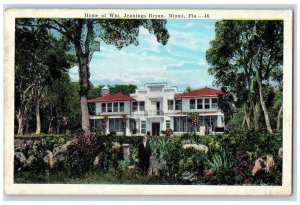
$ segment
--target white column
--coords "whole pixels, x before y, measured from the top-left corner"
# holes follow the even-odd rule
[[[109,118],[107,118],[107,120],[106,125],[107,123],[106,129],[106,133],[109,134]]]
[[[131,135],[130,130],[130,118],[127,118],[126,127],[126,135],[129,136]]]

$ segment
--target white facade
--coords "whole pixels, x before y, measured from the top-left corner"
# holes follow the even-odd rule
[[[217,95],[207,96],[176,97],[176,95],[181,94],[176,87],[170,87],[165,83],[155,83],[151,84],[145,84],[144,88],[135,90],[137,91],[129,96],[134,99],[131,101],[115,101],[95,102],[96,112],[96,116],[90,116],[91,122],[91,127],[96,128],[98,127],[100,120],[102,125],[105,117],[107,120],[105,134],[115,130],[117,134],[123,134],[124,132],[120,128],[122,119],[126,116],[126,135],[146,135],[161,135],[161,131],[171,128],[174,132],[174,134],[180,134],[186,132],[191,132],[191,120],[188,116],[188,113],[193,112],[199,113],[199,126],[206,126],[207,131],[214,132],[216,127],[224,127],[224,114],[217,108]],[[198,126],[197,131],[198,133],[200,131]]]

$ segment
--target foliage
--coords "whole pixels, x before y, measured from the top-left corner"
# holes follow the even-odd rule
[[[192,113],[187,113],[189,118],[191,119],[191,124],[192,130],[195,135],[196,131],[196,130],[198,126],[199,122],[199,113],[197,112],[190,112]]]
[[[187,92],[191,92],[192,90],[191,86],[187,86],[184,91]]]
[[[68,147],[68,154],[66,164],[67,170],[70,174],[75,175],[79,175],[88,171],[93,163],[96,155],[98,154],[98,150],[100,150],[100,146],[98,143],[96,136],[92,135],[80,134],[82,135],[77,136],[73,139],[74,143]]]
[[[88,108],[87,97],[90,86],[89,80],[90,78],[89,64],[95,51],[100,51],[100,43],[109,44],[115,46],[119,49],[121,49],[132,44],[136,46],[139,44],[138,39],[140,27],[143,27],[156,36],[157,41],[165,46],[169,38],[169,34],[166,28],[166,20],[162,19],[123,19],[125,20],[117,19],[77,19],[73,18],[47,19],[32,19],[28,18],[26,19],[19,19],[16,23],[17,26],[24,29],[29,28],[36,27],[50,33],[57,32],[61,35],[58,36],[62,42],[63,47],[75,56],[79,71],[79,76],[81,107],[81,121],[82,129],[86,134],[90,133],[89,115]]]
[[[173,134],[173,130],[171,128],[167,128],[165,131],[161,131],[161,133],[166,135],[168,137],[172,135]]]
[[[276,156],[274,160],[275,160],[275,165],[269,172],[262,170],[258,171],[254,177],[253,176],[252,183],[255,185],[277,185],[281,186],[282,184],[282,158]]]
[[[44,107],[47,103],[47,98],[44,91],[55,83],[55,81],[61,78],[64,72],[66,72],[71,66],[74,61],[74,58],[66,52],[60,41],[56,39],[53,35],[49,34],[45,28],[38,29],[34,27],[22,27],[18,26],[19,19],[16,22],[16,53],[15,74],[16,78],[15,85],[15,110],[17,111],[16,116],[18,120],[18,134],[23,134],[23,131],[25,123],[28,119],[29,112],[35,113],[36,117],[35,126],[36,124],[36,133],[41,133],[40,109]]]
[[[283,21],[236,21],[225,20],[216,22],[216,38],[210,42],[210,47],[206,53],[206,58],[210,66],[208,72],[216,78],[215,84],[222,87],[223,90],[236,96],[236,106],[244,108],[244,117],[243,124],[246,128],[251,129],[253,121],[257,130],[259,125],[264,125],[268,132],[272,132],[269,116],[269,111],[271,108],[267,104],[266,92],[270,87],[277,86],[282,87],[282,73],[283,51]],[[263,115],[264,119],[263,123],[257,123],[261,115]],[[260,113],[258,108],[262,108]]]
[[[278,150],[282,145],[282,133],[270,134],[264,134],[253,131],[243,132],[237,132],[236,130],[227,134],[199,136],[188,133],[178,136],[167,137],[163,136],[149,137],[149,141],[153,156],[158,160],[166,163],[166,168],[161,171],[159,176],[154,176],[142,177],[139,171],[137,161],[138,144],[142,141],[142,136],[91,135],[89,136],[82,134],[76,135],[74,139],[76,143],[68,147],[68,154],[65,162],[55,169],[50,170],[50,178],[37,177],[34,181],[42,181],[47,184],[47,180],[60,180],[60,182],[70,182],[72,178],[79,183],[88,180],[95,183],[123,183],[150,184],[155,182],[161,184],[231,184],[280,185],[282,177],[282,159],[277,156]],[[16,136],[16,139],[23,140],[25,145],[19,150],[25,154],[26,158],[33,154],[37,159],[33,166],[24,168],[18,171],[20,165],[15,160],[15,176],[20,176],[19,180],[27,180],[23,173],[29,172],[33,172],[39,175],[45,174],[48,168],[43,161],[46,149],[52,151],[54,148],[60,146],[71,139],[69,136],[48,136],[22,137]],[[275,166],[268,172],[260,171],[254,176],[252,176],[252,170],[256,159],[266,154],[274,156]],[[196,149],[192,147],[186,148],[182,146],[187,143],[190,144],[200,144],[205,145],[209,148],[207,153]],[[128,158],[124,158],[122,144],[129,144],[131,154]],[[89,178],[90,173],[98,173],[98,177]],[[95,156],[99,157],[99,163],[94,166]],[[69,176],[61,175],[58,173],[65,173]],[[54,175],[59,179],[54,179]],[[63,180],[64,177],[69,180]]]
[[[212,169],[217,172],[225,171],[229,171],[233,166],[235,163],[234,159],[233,158],[230,154],[226,153],[225,149],[220,152],[222,153],[216,153],[213,155],[211,160],[208,159],[207,162],[208,167]]]
[[[193,178],[203,173],[204,167],[205,156],[204,152],[191,148],[184,149],[179,136],[178,138],[175,136],[170,138],[160,137],[154,137],[150,138],[150,144],[153,156],[160,160],[166,162],[167,169],[162,173],[164,178],[171,180],[177,181],[179,183],[181,182],[188,183],[185,176],[187,172],[193,175],[192,179]]]
[[[110,94],[118,93],[120,92],[127,95],[134,93],[137,88],[137,86],[132,84],[127,84],[129,85],[123,84],[117,84],[113,85],[109,85],[109,90]]]
[[[234,103],[234,99],[232,95],[230,94],[225,94],[227,95],[222,94],[218,95],[218,108],[221,109],[224,114],[224,121],[226,125],[232,117],[234,112],[236,111]]]
[[[53,85],[45,90],[45,101],[43,101],[43,106],[41,118],[49,126],[44,128],[45,131],[51,133],[59,133],[64,132],[67,130],[77,130],[80,126],[80,122],[77,121],[80,117],[80,100],[78,95],[79,87],[78,83],[73,83],[67,73],[63,73],[61,78],[59,80],[55,81]]]

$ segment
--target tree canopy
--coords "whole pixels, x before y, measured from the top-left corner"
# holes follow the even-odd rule
[[[169,34],[166,28],[166,20],[140,19],[131,20],[113,19],[74,19],[62,18],[60,19],[18,19],[16,22],[17,27],[22,28],[34,27],[37,31],[46,29],[50,33],[55,33],[56,35],[62,42],[63,47],[76,57],[76,61],[79,69],[80,99],[81,103],[81,122],[83,131],[88,134],[90,133],[89,117],[89,113],[87,101],[87,97],[90,86],[89,81],[90,75],[89,68],[89,64],[95,51],[101,51],[100,47],[101,43],[104,43],[113,45],[120,49],[131,44],[138,45],[138,41],[139,31],[141,27],[146,28],[150,33],[155,35],[158,42],[164,45],[166,44],[169,38]]]
[[[36,117],[36,134],[40,133],[41,129],[40,112],[40,104],[44,97],[44,90],[45,88],[53,85],[55,81],[62,77],[62,74],[68,70],[73,62],[72,56],[67,54],[62,46],[62,42],[58,40],[52,35],[48,33],[46,29],[38,29],[34,27],[20,27],[16,26],[16,38],[15,73],[16,73],[15,84],[15,107],[17,112],[18,124],[18,134],[22,134],[27,113],[30,110],[34,110]]]
[[[215,77],[215,85],[220,86],[225,90],[233,94],[237,99],[237,104],[244,107],[244,117],[243,124],[250,129],[253,120],[257,130],[259,125],[258,121],[260,117],[260,109],[263,113],[266,127],[269,132],[272,132],[268,109],[266,105],[266,90],[270,87],[282,87],[282,81],[283,45],[283,21],[265,21],[261,20],[255,21],[236,21],[224,20],[216,23],[215,31],[216,35],[215,39],[210,42],[210,47],[206,53],[206,58],[210,66],[209,73]]]

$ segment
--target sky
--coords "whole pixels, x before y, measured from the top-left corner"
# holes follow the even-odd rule
[[[95,52],[90,63],[90,81],[95,85],[134,84],[140,88],[144,87],[144,83],[166,83],[170,86],[177,86],[179,90],[183,91],[188,85],[194,89],[205,86],[213,87],[213,77],[207,73],[208,65],[205,59],[205,52],[209,47],[209,43],[215,36],[215,24],[216,20],[208,19],[168,19],[166,26],[170,35],[167,45],[164,46],[156,41],[155,35],[151,34],[145,29],[141,27],[138,46],[132,45],[119,50],[114,46],[101,42],[101,48],[100,52]],[[69,74],[73,81],[78,81],[78,68],[74,67],[70,69]]]

